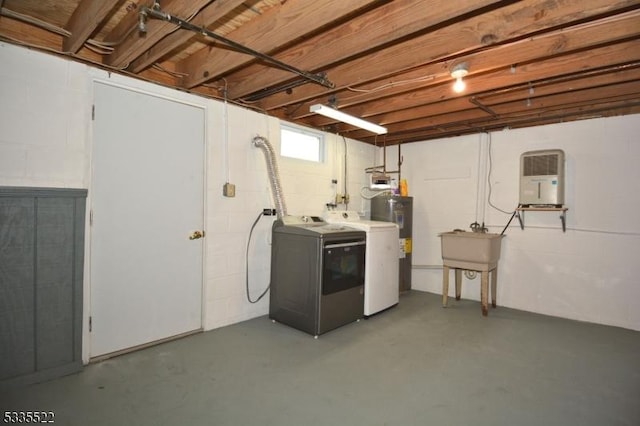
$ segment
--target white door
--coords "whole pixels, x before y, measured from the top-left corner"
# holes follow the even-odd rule
[[[203,229],[204,169],[204,110],[198,107],[127,89],[96,82],[94,86],[95,106],[92,164],[91,287],[91,358],[201,329],[203,239],[189,240],[192,232]]]

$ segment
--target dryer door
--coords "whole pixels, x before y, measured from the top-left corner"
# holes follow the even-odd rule
[[[322,294],[327,295],[349,289],[355,287],[364,285],[365,275],[365,260],[366,244],[365,240],[358,240],[337,243],[335,242],[325,244],[323,252],[323,267]]]

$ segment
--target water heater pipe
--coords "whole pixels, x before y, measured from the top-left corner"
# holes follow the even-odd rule
[[[268,172],[271,185],[272,195],[276,204],[276,213],[278,219],[282,219],[287,213],[281,186],[278,168],[275,153],[273,147],[265,137],[257,136],[253,138],[252,143],[257,147],[262,149],[264,153],[267,165]]]

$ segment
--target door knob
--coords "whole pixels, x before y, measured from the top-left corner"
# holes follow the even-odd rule
[[[202,238],[205,236],[205,231],[193,231],[189,237],[190,240],[194,240]]]

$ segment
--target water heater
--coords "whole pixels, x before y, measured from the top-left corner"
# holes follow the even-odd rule
[[[412,257],[412,226],[413,210],[412,205],[413,197],[392,195],[381,195],[374,197],[371,201],[371,220],[393,222],[397,224],[399,228],[399,249],[400,254],[399,263],[399,291],[406,291],[411,289]]]
[[[520,205],[525,206],[550,206],[561,207],[564,203],[565,159],[564,152],[559,149],[553,149],[549,150],[529,151],[522,154],[520,160]]]

